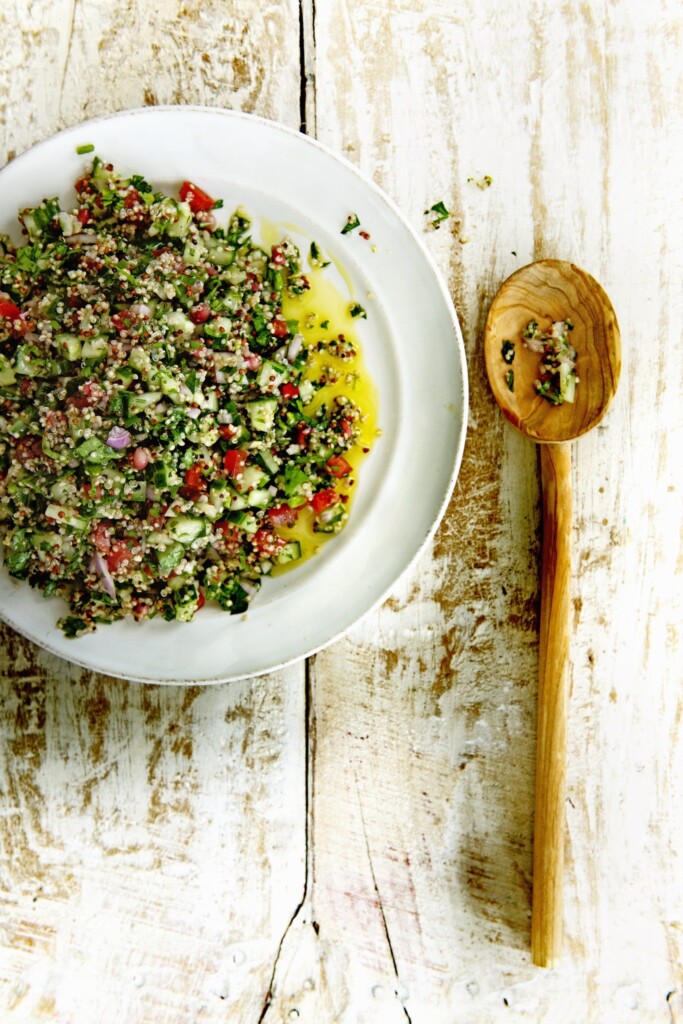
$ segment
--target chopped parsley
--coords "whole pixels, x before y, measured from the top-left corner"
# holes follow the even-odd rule
[[[353,213],[348,216],[346,224],[344,226],[341,230],[341,234],[347,234],[359,227],[361,223],[357,215],[358,214]]]
[[[324,268],[330,265],[330,261],[324,259],[320,249],[316,242],[312,240],[310,248],[309,259],[310,263],[313,267]]]
[[[352,318],[358,318],[367,319],[367,311],[357,302],[352,304],[349,308],[349,312]]]
[[[506,363],[510,364],[514,361],[515,355],[515,344],[508,340],[504,340],[502,344],[502,357]]]

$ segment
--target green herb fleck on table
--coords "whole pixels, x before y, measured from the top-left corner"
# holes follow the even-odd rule
[[[511,370],[506,373],[505,378],[507,386],[510,392],[514,392],[514,372],[515,371]]]
[[[490,175],[486,175],[480,179],[475,179],[474,177],[470,177],[467,179],[468,183],[472,183],[476,185],[480,190],[484,190],[490,187],[493,183],[493,179]]]
[[[79,155],[84,155],[94,151],[94,144],[84,144],[76,147],[76,153]]]
[[[349,308],[349,312],[352,318],[358,318],[367,319],[367,313],[365,309],[358,303],[353,303]]]
[[[439,201],[427,210],[424,212],[427,216],[431,213],[435,214],[430,223],[435,230],[439,228],[440,224],[450,216],[450,211],[445,206],[444,201]]]
[[[354,214],[350,214],[345,225],[341,230],[341,234],[347,234],[359,227],[361,223],[356,213],[352,213]]]

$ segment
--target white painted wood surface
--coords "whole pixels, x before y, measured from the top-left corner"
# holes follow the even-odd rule
[[[419,230],[426,230],[425,208],[442,198],[454,216],[426,238],[456,301],[468,351],[472,392],[467,451],[453,500],[435,542],[383,606],[310,664],[251,681],[206,689],[144,688],[74,670],[3,628],[0,722],[0,1021],[66,1024],[185,1024],[189,1021],[324,1024],[476,1024],[551,1021],[555,1024],[679,1024],[683,1019],[683,624],[681,246],[680,8],[673,1],[601,0],[588,4],[430,0],[247,0],[109,0],[9,0],[0,13],[0,161],[82,118],[146,103],[190,102],[239,108],[305,128],[378,180]],[[574,446],[575,564],[564,961],[549,973],[530,966],[529,942],[538,581],[538,494],[536,452],[503,423],[486,386],[481,342],[487,306],[502,280],[519,265],[544,255],[574,260],[598,278],[611,296],[621,325],[625,367],[619,396],[605,423]],[[493,176],[488,190],[467,180]]]

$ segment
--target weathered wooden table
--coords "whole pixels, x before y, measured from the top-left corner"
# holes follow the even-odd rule
[[[6,627],[2,631],[0,787],[0,1020],[5,1024],[186,1024],[197,1022],[484,1024],[497,1021],[638,1024],[683,1022],[682,444],[680,8],[671,0],[602,0],[580,4],[483,0],[137,0],[9,0],[0,11],[0,161],[84,117],[146,104],[196,103],[251,111],[309,132],[357,164],[384,188],[421,232],[426,208],[441,198],[456,215],[425,238],[451,289],[466,340],[471,380],[470,424],[464,461],[451,506],[432,546],[383,606],[319,656],[269,676],[210,688],[155,688],[93,676],[40,651]],[[600,280],[612,297],[622,329],[625,365],[619,397],[604,425],[575,445],[574,610],[567,804],[565,957],[552,972],[530,966],[529,933],[539,574],[537,452],[503,422],[485,382],[481,334],[488,305],[501,281],[517,267],[545,255],[576,261]]]

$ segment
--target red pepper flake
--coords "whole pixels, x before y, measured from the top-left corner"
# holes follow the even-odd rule
[[[363,230],[362,230],[360,231],[359,232],[359,236],[366,240],[369,240],[371,236],[370,235],[367,231]]]

